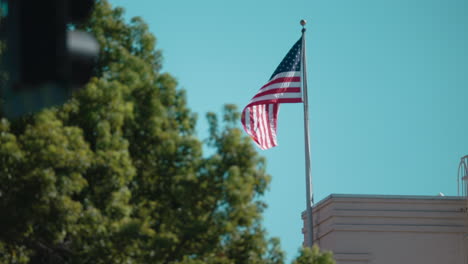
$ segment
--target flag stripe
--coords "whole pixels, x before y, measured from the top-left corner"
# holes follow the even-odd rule
[[[275,93],[269,93],[252,98],[251,103],[254,102],[264,100],[274,100],[284,98],[301,98],[302,94],[299,90],[299,92],[290,91],[292,92],[285,92],[285,89],[281,89],[279,92]]]
[[[286,72],[281,72],[275,75],[271,78],[270,78],[269,82],[270,81],[277,78],[286,77],[299,77],[301,76],[301,72],[299,71],[284,71]]]
[[[262,105],[263,116],[262,114],[265,132],[265,143],[267,147],[267,148],[271,148],[271,135],[269,127],[268,113],[267,108],[268,105]]]
[[[300,93],[301,91],[300,87],[286,87],[282,88],[270,89],[266,91],[264,91],[255,95],[254,98],[257,98],[266,95],[276,94],[289,93]]]
[[[299,82],[287,82],[285,83],[280,83],[274,84],[262,89],[260,89],[258,93],[274,89],[284,88],[295,87],[300,87],[301,85],[301,83]]]
[[[274,98],[274,96],[281,96],[279,95],[269,95],[261,97],[251,101],[247,106],[254,105],[262,104],[275,103],[301,103],[302,101],[301,94],[297,93],[292,93],[294,94],[289,94],[289,96],[285,95],[280,98]]]
[[[274,110],[274,104],[268,104],[268,111],[269,129],[272,143],[271,141],[271,147],[273,147],[277,145],[276,138],[276,133],[274,116],[273,112]]]
[[[268,147],[270,148],[274,146],[272,130],[271,129],[271,121],[269,117],[270,117],[269,105],[270,107],[269,103],[268,105],[265,105],[265,119],[267,127],[268,137]]]
[[[251,125],[251,131],[256,132],[257,130],[256,125],[257,127],[256,114],[256,109],[257,108],[253,107],[252,106],[250,115]],[[255,139],[257,139],[256,133],[252,134],[255,135]]]
[[[275,136],[276,138],[277,124],[277,120],[279,109],[279,104],[272,104],[273,106],[274,111],[273,111],[274,127]]]
[[[258,129],[257,131],[259,132],[258,134],[259,142],[261,145],[265,145],[264,138],[265,140],[265,136],[264,134],[265,130],[263,124],[263,120],[262,105],[256,105],[257,117]]]
[[[279,104],[280,103],[301,103],[302,101],[302,99],[300,98],[287,98],[283,99],[280,99],[273,103]],[[272,102],[269,100],[262,100],[264,101],[260,101],[249,104],[248,107],[250,106],[262,104],[267,104]]]
[[[285,83],[296,82],[300,82],[300,77],[282,77],[274,79],[273,79],[269,82],[260,88],[263,89],[271,85],[278,83]]]

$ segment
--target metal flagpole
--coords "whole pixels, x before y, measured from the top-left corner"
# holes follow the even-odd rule
[[[306,57],[305,50],[306,45],[305,38],[305,30],[306,20],[301,20],[300,23],[302,26],[302,45],[301,50],[302,76],[303,107],[304,105],[304,127],[305,149],[305,161],[306,169],[305,167],[306,179],[306,195],[307,229],[307,234],[308,244],[307,241],[305,245],[312,246],[314,241],[313,229],[312,206],[314,202],[313,197],[312,179],[311,170],[310,154],[309,131],[309,124],[308,105],[307,82]]]

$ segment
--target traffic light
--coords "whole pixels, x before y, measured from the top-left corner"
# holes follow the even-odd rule
[[[99,52],[99,47],[94,37],[87,32],[68,30],[75,25],[85,20],[91,12],[94,5],[94,0],[0,0],[3,17],[1,22],[1,35],[6,47],[2,54],[1,67],[0,71],[7,73],[7,79],[2,81],[1,88],[2,109],[4,115],[12,118],[27,113],[33,112],[45,107],[62,103],[69,97],[73,88],[84,85],[91,77],[94,64]]]

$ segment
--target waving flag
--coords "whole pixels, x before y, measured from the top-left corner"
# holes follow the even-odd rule
[[[293,46],[276,69],[269,80],[257,93],[243,110],[241,119],[244,129],[262,150],[271,148],[277,145],[276,133],[277,129],[277,121],[279,109],[279,104],[284,103],[298,103],[302,102],[301,82],[301,64],[302,36]]]

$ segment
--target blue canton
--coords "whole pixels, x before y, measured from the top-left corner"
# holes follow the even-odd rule
[[[276,75],[279,73],[283,72],[296,71],[300,71],[301,63],[301,56],[302,36],[293,46],[276,69],[270,78],[270,80]]]

